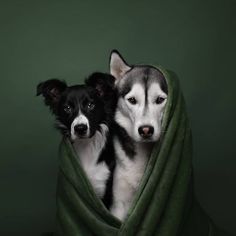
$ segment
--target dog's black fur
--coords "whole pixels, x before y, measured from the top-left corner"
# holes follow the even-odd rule
[[[113,174],[115,166],[114,150],[112,140],[113,133],[112,129],[112,125],[115,107],[116,107],[116,93],[114,87],[114,77],[108,74],[96,72],[87,78],[84,85],[67,86],[66,82],[56,79],[50,79],[37,85],[37,96],[41,94],[44,98],[45,104],[50,107],[51,111],[55,115],[57,123],[56,127],[60,130],[63,135],[70,138],[70,131],[72,122],[78,114],[79,110],[80,109],[89,121],[90,127],[90,138],[94,135],[96,131],[100,129],[99,124],[106,124],[109,129],[107,136],[107,141],[99,157],[98,162],[105,162],[111,173],[106,183],[106,189],[102,200],[105,206],[109,209],[112,202],[112,192]]]

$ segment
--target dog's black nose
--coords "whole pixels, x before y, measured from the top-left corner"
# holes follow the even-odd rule
[[[75,134],[76,133],[79,135],[84,135],[86,133],[88,128],[86,124],[79,124],[75,126],[74,127]]]
[[[153,135],[154,131],[154,127],[147,125],[143,125],[145,126],[140,126],[138,130],[138,131],[141,137],[142,136],[144,138],[149,138]]]

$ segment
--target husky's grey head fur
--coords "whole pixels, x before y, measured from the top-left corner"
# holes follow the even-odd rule
[[[159,139],[161,132],[161,123],[167,98],[167,83],[162,73],[156,68],[151,66],[139,65],[131,66],[127,64],[120,54],[116,51],[112,51],[110,59],[110,72],[116,79],[116,87],[118,91],[118,102],[115,117],[116,122],[125,129],[129,136],[136,142],[154,142]]]

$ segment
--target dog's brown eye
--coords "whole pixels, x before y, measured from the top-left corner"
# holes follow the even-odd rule
[[[134,105],[138,102],[137,101],[134,97],[130,97],[129,99],[128,97],[128,101],[132,104]]]
[[[69,105],[65,105],[63,109],[67,114],[71,113],[72,109]]]
[[[90,103],[89,102],[87,106],[89,110],[92,110],[95,106],[95,104],[91,102]]]
[[[156,100],[156,104],[160,104],[166,99],[162,97],[158,97]]]

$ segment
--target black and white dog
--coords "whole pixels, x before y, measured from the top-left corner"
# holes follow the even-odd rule
[[[97,72],[93,74],[86,80],[84,85],[67,86],[65,82],[57,79],[51,79],[41,83],[37,87],[37,95],[43,95],[46,105],[49,106],[56,118],[57,123],[56,126],[62,133],[70,139],[79,158],[79,162],[80,162],[97,195],[102,199],[106,207],[109,208],[112,201],[112,191],[113,171],[115,167],[114,151],[112,141],[110,127],[113,117],[116,104],[116,95],[114,91],[114,77],[108,74],[100,73]]]
[[[110,59],[110,72],[116,79],[115,83],[118,94],[118,100],[114,118],[117,126],[114,141],[114,145],[117,161],[116,167],[114,172],[113,187],[113,203],[111,209],[111,213],[121,220],[124,220],[130,207],[145,170],[153,145],[159,140],[161,133],[161,124],[168,93],[167,88],[167,84],[163,74],[157,69],[151,66],[139,65],[129,66],[117,51],[112,51]]]

